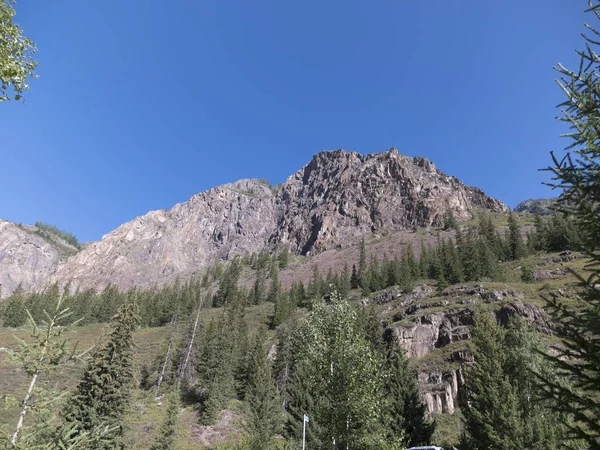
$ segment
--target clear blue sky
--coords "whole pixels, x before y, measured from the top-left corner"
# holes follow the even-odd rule
[[[309,161],[318,150],[343,148],[369,154],[396,146],[402,154],[427,156],[442,170],[514,206],[522,199],[552,194],[540,183],[547,175],[536,171],[549,163],[549,151],[565,147],[558,135],[564,129],[555,119],[562,95],[554,82],[553,64],[576,62],[574,49],[582,46],[583,22],[593,18],[583,13],[587,0],[431,0],[320,1],[206,0],[201,1],[109,0],[94,2],[76,0],[19,0],[16,19],[39,47],[39,79],[32,82],[26,105],[15,102],[0,104],[0,217],[22,223],[49,222],[76,234],[82,240],[96,240],[119,225],[152,209],[168,208],[200,191],[241,178],[258,177],[277,184]]]

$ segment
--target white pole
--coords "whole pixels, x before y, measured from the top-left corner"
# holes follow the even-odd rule
[[[303,435],[302,450],[305,450],[305,437],[306,421],[304,417],[303,418]]]

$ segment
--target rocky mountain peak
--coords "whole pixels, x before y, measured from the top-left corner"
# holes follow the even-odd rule
[[[201,192],[167,210],[152,211],[124,224],[69,258],[65,264],[55,264],[45,282],[71,283],[72,288],[101,288],[111,282],[122,288],[151,285],[173,280],[177,276],[185,276],[219,260],[226,260],[240,254],[274,250],[284,244],[295,254],[313,255],[346,243],[367,232],[391,232],[415,228],[442,225],[445,212],[450,208],[459,220],[471,218],[473,210],[508,211],[503,203],[488,196],[479,189],[464,185],[455,177],[444,174],[427,158],[405,156],[393,148],[384,152],[364,155],[342,150],[325,151],[316,154],[309,163],[290,176],[282,186],[274,189],[265,180],[245,179]]]

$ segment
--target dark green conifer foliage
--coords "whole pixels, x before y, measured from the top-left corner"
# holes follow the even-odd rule
[[[365,240],[363,236],[360,242],[359,251],[358,273],[358,278],[359,284],[363,291],[368,290],[370,282],[367,280],[368,274],[368,270],[366,250]]]
[[[358,289],[360,286],[360,280],[355,263],[352,267],[351,282],[351,288],[354,289]]]
[[[402,264],[406,265],[406,269],[407,269],[411,280],[416,280],[419,276],[420,271],[419,268],[419,264],[414,253],[411,243],[404,248],[402,256]]]
[[[339,293],[342,298],[347,298],[350,292],[351,288],[351,277],[348,265],[347,263],[344,263],[343,269],[341,274],[339,278]]]
[[[266,285],[266,266],[264,266],[260,260],[256,263],[255,280],[251,292],[251,303],[255,305],[260,304],[265,301]]]
[[[287,268],[287,267],[289,263],[289,247],[287,246],[283,246],[280,250],[277,257],[278,261],[279,268],[283,269]]]
[[[382,283],[382,279],[380,269],[380,264],[378,260],[375,256],[372,256],[369,263],[368,272],[369,288],[369,292],[375,292],[380,290],[384,287]]]
[[[444,275],[444,280],[450,284],[455,284],[463,282],[464,278],[462,263],[457,250],[452,240],[448,240],[442,239],[440,246],[440,257]]]
[[[435,423],[425,419],[426,408],[421,396],[417,382],[416,373],[410,369],[408,360],[404,355],[403,350],[398,347],[397,342],[392,342],[388,351],[386,361],[387,379],[385,388],[388,401],[386,408],[387,426],[390,433],[390,437],[399,436],[405,433],[408,437],[410,446],[424,445],[428,444],[435,429]]]
[[[562,342],[557,354],[547,355],[549,359],[569,383],[567,387],[543,377],[549,397],[557,398],[559,410],[573,415],[578,422],[570,428],[574,434],[585,439],[590,449],[600,449],[600,292],[598,285],[600,278],[600,182],[600,77],[598,31],[595,26],[585,24],[589,33],[584,34],[585,48],[577,52],[580,58],[580,65],[573,71],[559,64],[556,69],[560,73],[559,85],[567,97],[560,107],[563,113],[562,120],[571,128],[565,136],[570,140],[566,155],[562,159],[552,154],[553,188],[560,189],[559,209],[572,216],[579,232],[582,250],[588,258],[587,273],[579,277],[581,302],[577,305],[569,305],[557,296],[548,299],[549,310],[555,324],[555,332]],[[588,12],[594,20],[600,19],[600,4],[595,0],[589,0],[590,8]]]
[[[27,319],[27,315],[24,297],[24,293],[20,284],[19,286],[4,303],[2,317],[4,327],[11,327],[15,328],[24,325]]]
[[[307,291],[307,296],[309,300],[313,301],[320,298],[324,295],[324,281],[320,272],[317,265],[312,265],[312,274],[309,283]]]
[[[458,229],[459,225],[457,221],[451,208],[448,208],[444,214],[444,218],[443,229],[446,230],[454,229]]]
[[[505,351],[502,344],[504,339],[504,331],[488,313],[477,316],[473,330],[473,341],[475,348],[475,358],[476,362],[465,371],[466,399],[468,406],[463,410],[465,430],[464,442],[469,449],[507,449],[514,450],[526,448],[522,438],[522,424],[519,417],[519,410],[518,399],[509,379],[503,368],[504,356]]]
[[[521,234],[521,229],[516,216],[515,213],[511,213],[508,218],[508,224],[509,228],[508,233],[508,258],[512,260],[516,260],[521,258],[526,255],[526,247]]]
[[[152,450],[174,450],[176,447],[177,428],[179,423],[180,409],[180,400],[178,391],[175,388],[168,396],[166,399],[167,407],[164,420],[156,432],[153,444],[150,448]]]
[[[236,256],[225,269],[222,274],[218,290],[214,298],[213,303],[215,307],[223,306],[238,300],[239,294],[239,290],[238,283],[241,272],[241,267],[240,258]]]
[[[539,340],[523,319],[515,318],[509,320],[508,329],[505,331],[490,314],[482,313],[476,316],[473,331],[474,355],[475,363],[466,370],[465,375],[467,401],[469,406],[463,409],[465,424],[465,434],[464,441],[469,449],[489,448],[508,449],[536,448],[556,449],[561,447],[560,439],[565,437],[564,428],[560,425],[555,403],[541,400],[539,391],[534,382],[534,373],[542,373],[555,379],[541,357]]]
[[[271,363],[267,357],[267,353],[264,347],[266,340],[266,331],[262,328],[256,337],[252,353],[253,363],[252,371],[249,377],[249,384],[246,396],[249,408],[248,427],[251,434],[252,448],[257,450],[268,449],[275,435],[281,430],[283,414],[279,396],[272,375]]]
[[[279,272],[277,264],[272,264],[270,271],[270,285],[269,290],[267,296],[267,301],[272,303],[276,303],[281,295],[282,291],[281,284],[279,280]]]
[[[122,448],[123,424],[122,420],[128,408],[134,379],[133,354],[133,333],[139,322],[137,304],[129,303],[122,306],[111,322],[111,330],[108,337],[108,341],[94,352],[72,396],[63,409],[63,419],[66,428],[75,427],[77,433],[91,432],[107,425],[112,431],[105,436],[103,444],[98,443],[97,449],[111,449]]]
[[[224,327],[227,323],[223,314],[218,321],[212,320],[206,328],[202,336],[201,347],[199,353],[197,370],[198,376],[198,386],[201,397],[200,403],[201,419],[202,424],[212,424],[229,399],[235,396],[234,376],[232,364],[233,360],[229,342],[228,342]]]
[[[531,283],[535,282],[535,278],[533,272],[530,267],[525,264],[524,263],[521,267],[521,271],[520,275],[521,281],[525,282],[526,283]]]
[[[310,424],[306,429],[306,441],[309,448],[320,449],[324,447],[320,437],[324,434],[323,428],[320,424],[320,418],[316,412],[324,409],[322,397],[313,395],[314,388],[311,377],[312,370],[301,362],[296,362],[292,371],[288,393],[288,405],[286,423],[285,425],[287,434],[299,444],[303,431],[303,422],[305,413],[310,419]]]

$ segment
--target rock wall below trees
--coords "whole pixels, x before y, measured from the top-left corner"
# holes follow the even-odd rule
[[[500,323],[506,324],[510,316],[519,315],[539,331],[548,334],[550,330],[546,315],[542,308],[525,300],[521,292],[507,288],[490,288],[480,284],[469,284],[449,288],[440,293],[435,292],[431,286],[419,285],[410,292],[404,292],[397,288],[390,288],[362,301],[363,305],[374,304],[385,318],[389,318],[386,323],[385,338],[396,340],[413,361],[419,372],[418,377],[429,415],[441,413],[453,414],[455,410],[461,403],[461,388],[464,383],[461,366],[473,361],[468,344],[476,310],[488,311],[495,314]]]

